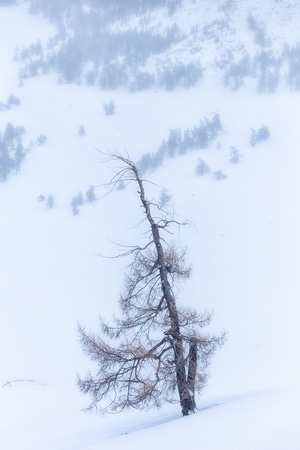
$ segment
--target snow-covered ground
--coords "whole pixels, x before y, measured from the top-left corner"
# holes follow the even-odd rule
[[[5,101],[12,92],[20,98],[21,106],[0,113],[0,128],[2,132],[7,122],[25,126],[27,141],[45,133],[48,141],[43,146],[33,147],[19,173],[10,175],[8,181],[0,185],[1,218],[0,223],[0,353],[2,362],[0,376],[0,446],[6,450],[38,450],[149,448],[166,446],[178,449],[186,446],[208,450],[262,450],[300,449],[300,393],[298,272],[300,251],[299,174],[299,93],[283,91],[273,95],[256,95],[245,89],[235,93],[226,92],[207,80],[192,90],[171,92],[158,91],[130,93],[123,91],[104,92],[90,87],[57,84],[54,74],[26,80],[24,86],[19,87],[18,70],[11,57],[15,48],[38,38],[46,39],[53,30],[46,22],[28,15],[21,7],[0,8],[0,32],[5,41],[0,50],[0,101]],[[163,186],[173,196],[169,206],[181,220],[190,220],[192,226],[182,228],[174,238],[189,250],[187,256],[193,266],[192,278],[182,287],[178,301],[201,309],[214,310],[213,330],[227,329],[228,341],[215,357],[207,386],[198,402],[199,409],[195,415],[182,419],[177,405],[166,406],[160,411],[128,412],[115,416],[99,417],[81,412],[89,401],[76,390],[76,373],[84,374],[91,364],[83,356],[77,337],[77,321],[95,331],[99,313],[108,318],[115,312],[126,261],[100,257],[116,253],[115,243],[134,244],[141,239],[143,230],[135,227],[141,218],[134,187],[114,192],[107,196],[103,186],[112,176],[111,166],[101,163],[101,151],[128,152],[131,158],[138,161],[142,154],[156,150],[171,128],[190,128],[215,111],[220,114],[224,131],[209,149],[190,152],[182,157],[166,161],[162,167],[147,177],[156,184],[148,186],[149,195],[158,196]],[[70,204],[73,196],[88,189],[95,184],[97,201],[82,206],[79,215],[73,216]],[[249,144],[250,131],[263,125],[267,125],[271,135],[269,140],[252,148]],[[201,177],[195,175],[195,168],[199,157],[211,167],[211,173]],[[116,103],[116,115],[104,116],[102,103],[111,100]],[[243,156],[238,164],[230,164],[230,146],[236,147]],[[55,205],[51,210],[37,197],[54,195]],[[218,181],[212,174],[219,169],[228,177]],[[80,124],[86,128],[86,136],[77,136]]]

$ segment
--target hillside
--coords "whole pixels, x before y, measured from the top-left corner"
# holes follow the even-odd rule
[[[298,28],[300,9],[297,1],[188,1],[115,2],[105,8],[102,1],[56,2],[33,0],[29,2],[0,1],[0,29],[6,40],[0,51],[0,202],[2,209],[0,229],[1,311],[0,442],[5,450],[74,449],[161,447],[161,441],[178,449],[187,444],[208,450],[273,449],[299,449],[300,437],[298,426],[299,375],[298,276],[300,214],[297,208],[299,193],[299,111]],[[108,193],[105,186],[116,168],[102,162],[102,151],[118,151],[131,156],[151,182],[146,186],[150,198],[158,199],[164,193],[171,197],[166,207],[182,221],[189,220],[192,226],[180,228],[171,238],[187,249],[187,258],[193,267],[191,279],[179,289],[178,302],[215,313],[209,331],[227,330],[228,340],[213,361],[210,378],[199,400],[197,414],[181,420],[178,405],[167,405],[158,411],[129,412],[105,418],[81,412],[90,401],[77,390],[76,376],[92,368],[78,344],[77,322],[96,331],[100,314],[109,319],[118,312],[118,300],[125,269],[130,260],[105,258],[119,253],[118,244],[133,245],[144,242],[142,216],[134,186]],[[112,103],[116,109],[109,115],[104,106]]]
[[[172,1],[162,0],[147,2],[134,1],[130,2],[115,1],[110,4],[89,0],[84,3],[73,1],[47,4],[38,0],[31,2],[30,11],[43,14],[56,25],[56,32],[44,46],[38,39],[29,46],[18,48],[14,56],[20,62],[20,75],[22,79],[55,70],[59,75],[59,82],[83,84],[109,89],[124,87],[132,91],[159,88],[173,90],[179,87],[190,88],[198,84],[202,79],[213,80],[229,89],[236,90],[246,85],[259,92],[273,92],[283,85],[299,90],[299,45],[297,31],[299,12],[297,2],[282,2],[271,0],[262,4],[258,0],[239,2],[232,0],[213,2],[204,1],[200,2],[176,0]]]

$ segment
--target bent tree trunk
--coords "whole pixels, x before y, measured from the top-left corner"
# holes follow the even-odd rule
[[[171,327],[167,334],[172,345],[174,353],[174,360],[176,371],[176,378],[179,397],[183,415],[187,415],[195,409],[194,391],[195,389],[195,380],[197,365],[197,355],[196,342],[190,347],[189,368],[189,373],[187,378],[183,340],[181,335],[180,324],[176,304],[168,278],[168,273],[164,250],[162,245],[159,231],[160,225],[156,223],[151,214],[150,206],[145,196],[143,184],[138,171],[134,164],[129,162],[134,173],[137,182],[139,186],[139,194],[148,221],[150,225],[153,239],[157,253],[157,261],[159,268],[161,288],[164,298],[166,302],[170,318]]]

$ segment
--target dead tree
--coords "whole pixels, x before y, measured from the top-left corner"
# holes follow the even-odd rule
[[[91,395],[92,401],[88,409],[96,408],[99,412],[119,412],[129,407],[138,408],[158,407],[164,402],[180,402],[183,416],[195,410],[195,393],[201,391],[205,383],[210,361],[216,349],[223,344],[224,334],[217,336],[202,333],[202,329],[209,324],[211,317],[210,313],[199,313],[191,308],[177,306],[173,287],[180,281],[189,277],[191,270],[185,263],[185,252],[180,252],[173,243],[168,243],[164,234],[175,221],[162,214],[157,218],[151,211],[159,206],[147,200],[144,188],[144,182],[138,169],[132,161],[119,155],[110,155],[112,159],[117,159],[124,166],[111,181],[110,185],[113,189],[121,181],[137,183],[139,199],[144,212],[144,218],[149,228],[149,238],[145,246],[132,248],[126,253],[131,255],[132,260],[125,277],[124,287],[119,301],[121,313],[121,319],[115,318],[112,327],[100,320],[100,332],[92,334],[79,327],[80,339],[83,349],[89,358],[95,361],[97,368],[95,375],[90,373],[84,378],[79,378],[78,383],[80,390]]]

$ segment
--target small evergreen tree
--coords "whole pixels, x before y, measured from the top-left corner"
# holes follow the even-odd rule
[[[105,102],[103,103],[103,107],[105,115],[113,115],[115,112],[115,104],[112,100],[109,102]]]
[[[8,99],[7,102],[7,109],[9,109],[14,106],[19,106],[20,104],[20,99],[12,94],[11,94]]]
[[[262,125],[259,129],[255,130],[253,129],[251,130],[250,141],[250,145],[253,147],[257,145],[257,144],[266,140],[270,137],[270,133],[268,128],[266,125]]]
[[[230,156],[229,160],[230,160],[231,163],[236,164],[240,162],[240,160],[243,156],[235,147],[231,147]]]
[[[55,206],[55,202],[54,197],[51,193],[50,195],[48,195],[47,199],[47,203],[46,203],[48,208],[51,209]]]
[[[172,194],[171,196],[166,188],[162,188],[160,195],[160,204],[162,208],[165,208],[168,204],[170,201],[172,197]]]
[[[81,125],[78,130],[78,135],[80,136],[84,136],[86,135],[86,131],[83,125]]]
[[[80,211],[80,207],[84,202],[83,196],[81,192],[81,190],[77,195],[73,196],[72,201],[71,199],[71,204],[73,215],[78,215]]]
[[[197,162],[196,169],[196,173],[198,176],[202,176],[210,172],[210,168],[209,167],[203,160],[199,158]]]
[[[96,200],[95,189],[96,188],[92,185],[90,185],[90,186],[86,193],[86,201],[88,202],[92,202]]]
[[[45,195],[41,194],[40,194],[37,199],[40,203],[41,202],[45,201],[45,197],[46,199]]]
[[[215,175],[216,180],[221,180],[226,178],[226,176],[221,170],[217,170],[219,171],[214,172],[214,177]]]
[[[37,144],[40,146],[46,143],[47,141],[47,136],[43,134],[42,134],[38,136],[37,139]]]

